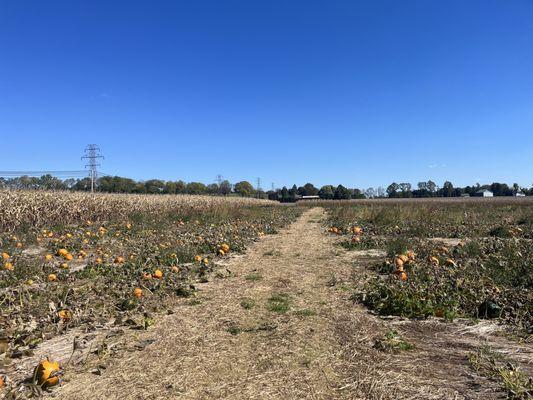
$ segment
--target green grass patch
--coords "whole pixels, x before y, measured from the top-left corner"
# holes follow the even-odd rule
[[[262,275],[258,273],[252,273],[248,275],[244,278],[248,281],[259,281],[263,279]]]
[[[290,297],[288,294],[281,293],[272,295],[267,301],[267,309],[272,312],[280,313],[280,314],[288,312],[290,308]]]

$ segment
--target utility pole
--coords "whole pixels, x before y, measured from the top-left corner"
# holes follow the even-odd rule
[[[258,177],[256,181],[257,182],[256,191],[256,197],[258,198],[260,197],[261,185],[261,178]]]
[[[101,166],[96,160],[105,158],[100,154],[100,148],[95,144],[90,144],[86,146],[84,151],[85,155],[80,158],[83,159],[87,159],[88,164],[85,165],[85,168],[89,167],[89,177],[91,180],[91,193],[95,192],[94,191],[95,185],[97,178],[97,167]]]
[[[271,189],[273,193],[275,190],[275,186],[273,181],[271,184]]]

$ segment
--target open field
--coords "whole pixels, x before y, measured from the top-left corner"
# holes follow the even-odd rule
[[[266,201],[185,196],[74,195],[57,193],[1,192],[2,214],[21,216],[10,221],[2,220],[1,249],[5,254],[0,275],[0,375],[4,383],[0,398],[23,398],[50,394],[63,399],[163,399],[167,398],[318,399],[525,399],[531,396],[533,364],[532,324],[533,204],[529,199],[404,200],[303,203],[299,206],[285,206]],[[48,388],[33,377],[33,369],[45,356],[61,362],[63,378],[61,386]]]

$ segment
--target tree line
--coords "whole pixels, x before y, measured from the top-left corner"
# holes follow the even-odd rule
[[[310,183],[300,186],[294,185],[289,188],[285,186],[279,189],[266,191],[256,188],[248,181],[241,181],[233,184],[226,180],[217,183],[205,184],[200,182],[168,181],[153,179],[142,181],[138,181],[128,178],[116,176],[104,176],[97,179],[97,190],[102,192],[117,193],[220,195],[225,196],[234,195],[250,197],[266,198],[282,202],[294,202],[304,196],[317,196],[321,199],[334,200],[340,200],[370,198],[385,198],[456,197],[467,195],[473,196],[481,190],[487,189],[493,192],[494,196],[512,196],[519,192],[529,196],[533,195],[533,188],[524,188],[515,183],[511,187],[504,183],[493,183],[489,185],[476,185],[461,187],[454,187],[452,183],[446,180],[441,188],[434,181],[419,182],[414,189],[410,183],[391,183],[386,189],[382,187],[362,189],[348,188],[342,185],[325,185],[319,188]],[[73,178],[62,180],[51,175],[44,175],[40,177],[31,177],[25,176],[13,178],[0,178],[0,188],[46,190],[59,190],[90,191],[92,181],[88,178],[78,179]]]

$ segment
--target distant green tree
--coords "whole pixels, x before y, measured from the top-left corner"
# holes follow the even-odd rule
[[[335,188],[331,185],[325,185],[320,189],[319,193],[318,193],[321,199],[325,199],[327,200],[334,199],[335,195]]]
[[[352,194],[351,191],[342,185],[338,185],[336,189],[335,188],[335,193],[334,198],[338,200],[349,199],[350,199]]]
[[[177,190],[176,183],[172,181],[168,181],[166,182],[165,183],[165,190],[164,188],[165,193],[172,194],[176,194],[176,188]]]
[[[165,184],[166,183],[161,180],[156,179],[153,179],[149,180],[144,183],[145,187],[146,193],[155,194],[159,194],[164,192],[165,188]]]
[[[207,186],[207,193],[214,195],[219,194],[219,187],[217,183],[212,183]]]
[[[398,197],[398,195],[397,191],[399,190],[399,186],[397,183],[393,182],[387,187],[386,192],[389,198],[394,198]]]
[[[198,182],[191,182],[186,185],[186,192],[187,194],[196,195],[204,194],[207,192],[207,188],[205,184]]]
[[[226,196],[231,193],[231,185],[229,181],[227,180],[225,180],[221,182],[219,189],[219,193],[222,195]]]
[[[452,197],[454,194],[454,189],[453,184],[449,181],[445,181],[442,188],[442,196],[445,197]]]
[[[235,193],[236,193],[244,197],[249,197],[253,196],[255,191],[252,185],[252,184],[247,181],[242,181],[235,184],[234,189]]]
[[[176,182],[176,193],[179,194],[185,194],[186,192],[186,185],[184,181],[180,180]]]

